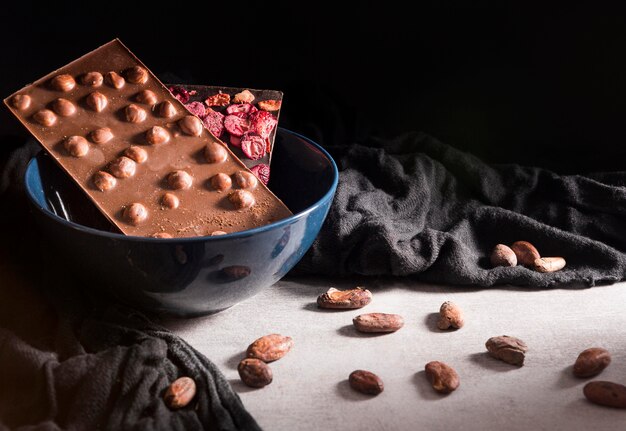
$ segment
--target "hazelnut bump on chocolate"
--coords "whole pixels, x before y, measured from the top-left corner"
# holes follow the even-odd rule
[[[76,111],[75,105],[70,101],[66,99],[62,98],[57,98],[52,104],[52,108],[59,116],[66,117],[73,115]]]
[[[21,111],[28,109],[30,106],[32,101],[30,96],[26,95],[17,94],[11,98],[10,104],[14,108]]]
[[[66,92],[70,91],[75,87],[76,83],[74,79],[71,75],[66,74],[62,74],[55,77],[50,81],[50,87],[55,90],[60,91]]]
[[[244,171],[239,171],[234,174],[235,181],[240,188],[245,189],[254,189],[257,185],[258,181],[255,175],[250,172]]]
[[[68,153],[74,157],[82,157],[86,155],[89,151],[89,146],[88,142],[84,137],[80,136],[71,136],[66,138],[64,142],[64,147]]]
[[[165,232],[159,232],[151,235],[152,238],[172,238],[174,237],[170,234]]]
[[[161,117],[166,118],[170,118],[175,115],[177,111],[173,104],[169,101],[164,101],[158,105],[158,115]]]
[[[96,144],[104,144],[110,141],[114,136],[111,129],[107,127],[103,127],[92,131],[89,135],[89,139]]]
[[[108,172],[118,178],[128,178],[134,175],[136,170],[136,162],[129,158],[124,156],[114,159],[107,167]]]
[[[102,85],[104,79],[102,74],[94,71],[95,72],[88,72],[84,74],[80,77],[80,81],[82,85],[93,87],[98,87]]]
[[[56,124],[57,118],[55,114],[50,110],[46,109],[42,109],[33,115],[33,119],[38,123],[44,126],[48,127],[52,126]]]
[[[228,189],[232,187],[232,182],[231,177],[224,173],[219,173],[210,178],[210,182],[211,186],[216,190],[221,192]]]
[[[115,177],[107,172],[102,171],[98,171],[93,177],[93,182],[96,187],[101,191],[107,191],[114,188],[116,185],[117,181]]]
[[[171,209],[175,209],[179,207],[180,203],[179,199],[175,194],[171,193],[168,192],[163,195],[161,199],[161,205],[165,208]]]
[[[141,107],[135,104],[129,104],[125,109],[125,117],[128,122],[134,123],[138,123],[142,122],[146,119],[147,115],[146,110]]]
[[[188,135],[193,136],[201,136],[203,127],[202,125],[202,121],[197,117],[193,115],[187,115],[177,122],[182,132]]]
[[[138,225],[147,219],[148,216],[148,212],[144,205],[140,203],[133,203],[124,208],[123,212],[123,216],[124,220],[133,225]]]
[[[208,163],[219,163],[224,162],[227,158],[227,151],[224,146],[216,142],[211,141],[207,144],[205,148],[204,153],[205,158]]]
[[[148,73],[146,69],[140,66],[134,66],[129,68],[124,71],[124,75],[127,81],[134,84],[143,84],[147,82],[148,78]]]
[[[135,96],[135,100],[139,103],[150,105],[153,105],[157,103],[157,97],[155,93],[153,91],[149,90],[142,90]]]
[[[255,204],[255,200],[253,194],[245,190],[237,190],[233,192],[228,196],[229,200],[233,205],[236,209],[242,209],[251,207]]]
[[[189,189],[193,182],[193,178],[190,174],[183,170],[178,170],[170,173],[167,178],[168,183],[171,188],[178,190],[185,189]]]
[[[146,150],[138,146],[133,145],[127,148],[124,152],[124,156],[125,156],[140,164],[148,160],[148,155]]]
[[[117,73],[113,71],[106,73],[105,80],[105,82],[110,86],[114,88],[119,89],[123,88],[125,84],[125,79]]]
[[[154,126],[146,132],[145,137],[147,143],[152,145],[156,145],[163,144],[168,142],[170,138],[169,132],[164,128],[160,126]]]
[[[108,103],[108,99],[105,95],[101,93],[96,91],[91,93],[86,97],[85,101],[87,105],[93,110],[97,112],[103,111],[106,107]]]

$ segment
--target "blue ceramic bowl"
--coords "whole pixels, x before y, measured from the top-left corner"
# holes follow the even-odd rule
[[[185,316],[213,313],[229,307],[272,285],[287,273],[302,257],[318,234],[333,199],[338,179],[337,167],[328,153],[309,139],[284,129],[279,129],[276,138],[271,175],[270,188],[292,211],[295,215],[266,226],[221,236],[163,239],[125,236],[111,231],[111,226],[78,188],[57,166],[51,158],[42,152],[29,163],[25,176],[26,189],[34,215],[44,234],[85,281],[142,310]]]

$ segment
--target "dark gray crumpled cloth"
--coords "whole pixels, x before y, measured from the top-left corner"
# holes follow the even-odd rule
[[[341,171],[337,193],[328,217],[317,240],[295,270],[300,274],[417,276],[419,280],[431,282],[483,286],[506,284],[540,287],[581,283],[589,286],[623,280],[626,276],[626,172],[562,176],[546,170],[515,165],[489,165],[473,156],[450,147],[423,133],[412,133],[390,141],[373,139],[341,149],[336,155]],[[491,249],[498,243],[510,244],[518,240],[526,240],[534,244],[543,256],[563,256],[567,261],[566,269],[543,275],[521,266],[509,268],[491,268],[489,257]]]

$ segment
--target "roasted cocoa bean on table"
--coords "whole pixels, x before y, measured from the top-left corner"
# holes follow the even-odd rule
[[[437,325],[440,330],[445,330],[451,327],[455,329],[461,328],[464,324],[464,320],[462,310],[454,303],[449,301],[445,301],[440,307],[439,313],[440,315],[439,320]]]
[[[593,381],[586,384],[583,389],[584,396],[592,403],[615,408],[626,409],[626,386],[608,381]]]
[[[260,388],[270,384],[273,379],[273,374],[271,368],[264,362],[255,358],[246,358],[241,361],[238,366],[238,372],[242,381],[249,387]]]
[[[457,389],[460,384],[460,378],[454,369],[445,363],[438,361],[431,361],[425,365],[425,373],[435,391],[444,394],[450,393]]]
[[[578,377],[582,378],[595,376],[602,372],[611,362],[611,357],[609,352],[605,349],[597,347],[592,347],[581,352],[577,358],[573,367],[573,374]]]
[[[403,317],[397,314],[375,313],[370,313],[357,316],[353,319],[353,324],[358,331],[369,333],[383,333],[394,332],[400,329],[404,324]]]
[[[279,359],[286,355],[293,346],[294,343],[291,337],[285,336],[278,334],[270,334],[259,338],[250,345],[247,350],[247,357],[260,359],[265,362],[271,362]]]
[[[372,294],[369,290],[358,287],[357,288],[343,291],[334,288],[330,288],[327,292],[321,295],[317,299],[317,303],[320,308],[341,309],[356,309],[361,308],[370,303],[372,298]]]
[[[502,361],[513,365],[522,366],[525,359],[525,354],[528,350],[527,345],[521,340],[515,337],[504,335],[503,336],[491,337],[486,343],[486,347],[491,356]]]
[[[377,395],[384,391],[384,385],[382,380],[375,374],[371,372],[363,370],[354,370],[349,376],[349,385],[355,390],[362,393],[372,395]]]

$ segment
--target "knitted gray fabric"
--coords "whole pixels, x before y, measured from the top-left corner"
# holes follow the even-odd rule
[[[582,282],[586,285],[615,282],[626,278],[626,172],[586,175],[560,176],[547,170],[510,165],[490,166],[473,156],[450,147],[425,134],[412,133],[391,141],[373,140],[346,148],[337,157],[342,170],[336,196],[327,220],[313,246],[297,267],[295,273],[343,275],[412,275],[429,282],[485,286],[507,284],[542,287]],[[534,244],[543,256],[563,256],[567,261],[566,269],[543,275],[522,266],[491,268],[489,261],[490,250],[498,243],[510,244],[518,240],[526,240]]]

